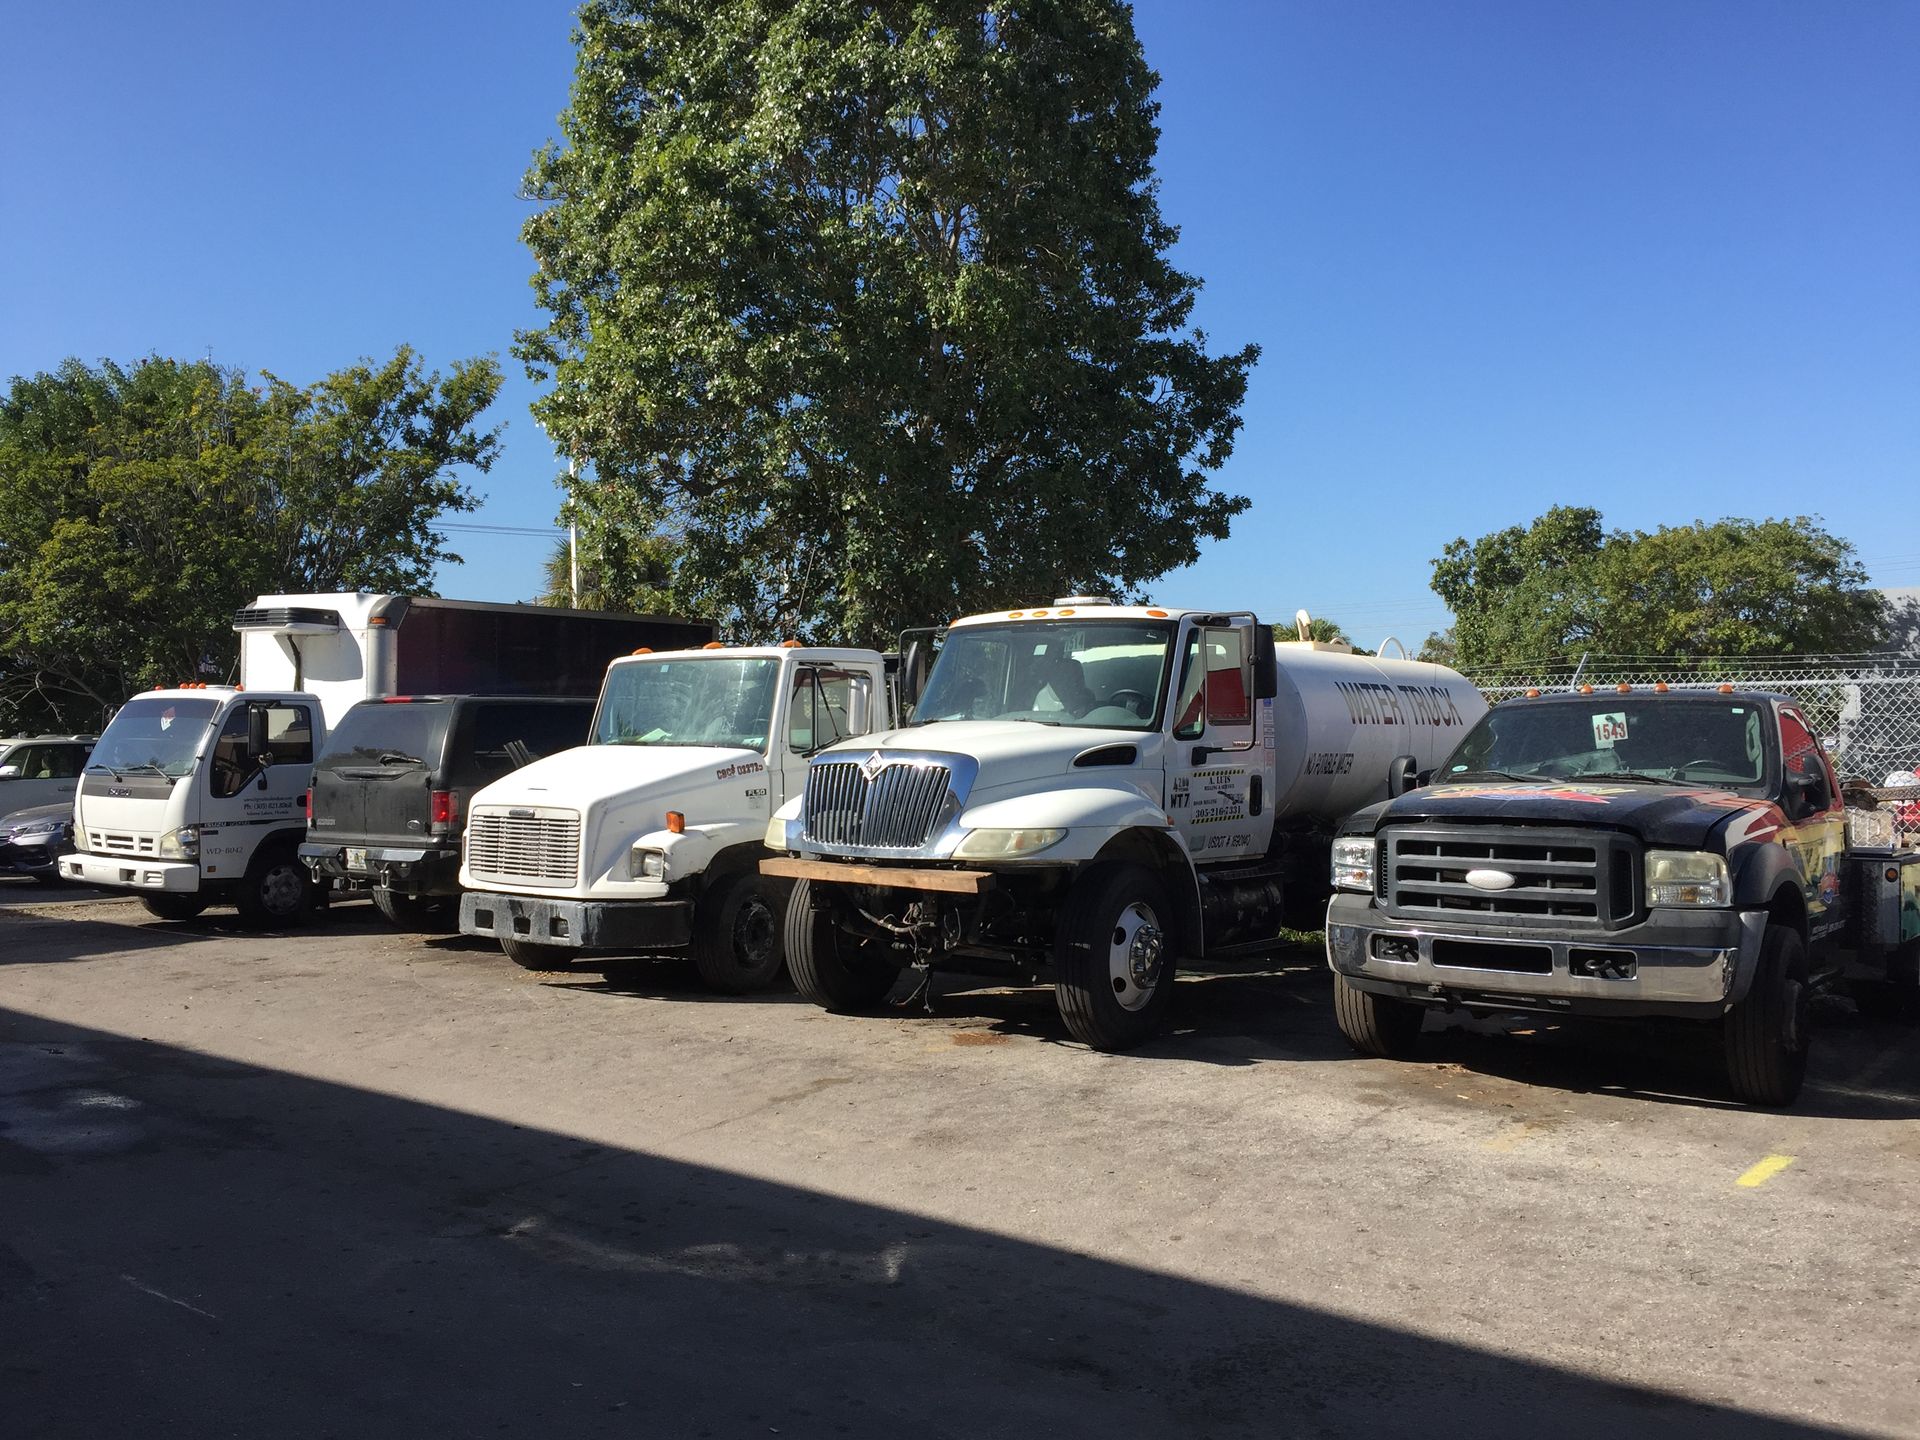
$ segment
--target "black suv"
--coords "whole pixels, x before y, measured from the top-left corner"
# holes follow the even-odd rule
[[[457,920],[462,833],[467,803],[473,792],[534,759],[585,743],[596,702],[591,698],[436,696],[367,700],[352,707],[332,732],[314,769],[307,799],[308,837],[300,852],[324,887],[339,882],[370,887],[374,903],[391,922],[411,929],[451,928]]]

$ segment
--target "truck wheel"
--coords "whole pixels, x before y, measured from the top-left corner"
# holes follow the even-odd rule
[[[1763,938],[1757,971],[1747,998],[1734,1006],[1723,1019],[1723,1040],[1728,1078],[1734,1096],[1745,1103],[1762,1106],[1789,1106],[1802,1089],[1808,1054],[1809,997],[1806,946],[1797,931],[1784,926],[1768,925]]]
[[[900,966],[878,952],[877,942],[862,942],[840,932],[830,911],[816,911],[811,904],[811,881],[796,881],[786,909],[784,933],[786,958],[791,976],[800,996],[833,1013],[861,1013],[873,1010],[885,999],[898,980]]]
[[[1334,977],[1334,1011],[1337,1025],[1352,1047],[1361,1054],[1377,1058],[1408,1059],[1415,1053],[1425,1017],[1424,1008],[1414,1003],[1373,993],[1354,986],[1346,976],[1335,972]]]
[[[559,972],[571,969],[574,951],[567,947],[527,941],[509,936],[500,936],[499,941],[504,954],[515,963],[525,969],[538,972]]]
[[[456,928],[458,916],[458,900],[442,896],[413,896],[400,893],[385,887],[374,887],[371,893],[374,905],[389,923],[403,930],[426,933],[445,932]]]
[[[1159,1029],[1171,999],[1179,949],[1171,904],[1162,884],[1150,871],[1133,864],[1091,870],[1075,883],[1057,922],[1055,938],[1056,1002],[1072,1035],[1095,1050],[1120,1051],[1142,1043]]]
[[[708,989],[727,994],[743,994],[772,985],[784,962],[780,887],[748,870],[719,879],[701,897],[695,913],[692,953],[699,976]]]
[[[157,918],[170,921],[181,922],[193,919],[202,913],[207,906],[209,900],[198,894],[170,893],[155,893],[140,895],[141,904],[149,913]]]
[[[304,919],[312,906],[315,886],[310,873],[292,847],[275,845],[261,851],[249,866],[236,897],[236,905],[243,923],[250,928],[263,929],[295,924]]]

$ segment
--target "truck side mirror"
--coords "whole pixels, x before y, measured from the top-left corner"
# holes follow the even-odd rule
[[[902,711],[909,711],[917,704],[931,670],[931,639],[923,640],[917,638],[909,642],[903,652],[899,682],[899,695]]]
[[[1786,792],[1803,814],[1826,808],[1828,798],[1824,774],[1815,768],[1801,771],[1788,771],[1786,778]]]
[[[1417,762],[1415,756],[1403,754],[1394,758],[1388,767],[1387,790],[1390,798],[1396,798],[1419,786],[1420,782],[1417,769]]]
[[[248,749],[250,758],[256,761],[267,752],[269,745],[266,709],[261,706],[256,705],[248,707]]]
[[[1278,669],[1274,635],[1270,627],[1256,623],[1254,627],[1253,665],[1254,695],[1256,699],[1273,699],[1278,693],[1277,673]]]

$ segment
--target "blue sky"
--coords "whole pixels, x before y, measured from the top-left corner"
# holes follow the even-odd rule
[[[1219,3],[1146,0],[1135,23],[1162,83],[1162,208],[1183,230],[1177,260],[1205,282],[1198,318],[1218,349],[1261,343],[1237,452],[1216,484],[1255,499],[1230,538],[1153,588],[1161,602],[1330,614],[1367,644],[1392,631],[1413,644],[1447,618],[1426,580],[1444,542],[1529,519],[1554,503],[1592,503],[1619,527],[1811,513],[1856,543],[1877,584],[1920,584],[1920,86],[1920,4],[1694,0],[1690,3]],[[514,328],[535,322],[517,182],[566,101],[571,6],[565,3],[34,5],[0,5],[0,131],[7,159],[0,243],[0,377],[50,368],[64,357],[204,356],[300,381],[410,342],[434,365],[490,351],[507,367],[505,451],[464,524],[547,527],[558,502],[552,453],[526,410],[534,390],[506,353]],[[522,600],[536,591],[546,539],[459,530],[443,594]]]

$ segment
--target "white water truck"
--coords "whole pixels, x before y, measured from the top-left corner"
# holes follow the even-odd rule
[[[836,746],[812,757],[803,790],[769,824],[763,873],[796,881],[786,920],[788,963],[800,992],[831,1011],[877,1007],[907,968],[1053,982],[1062,1017],[1075,1037],[1098,1049],[1119,1050],[1144,1041],[1162,1023],[1179,963],[1269,950],[1287,913],[1306,915],[1325,900],[1332,826],[1350,811],[1411,789],[1485,712],[1486,702],[1466,678],[1439,664],[1353,655],[1345,646],[1275,642],[1271,629],[1248,611],[1174,610],[1075,596],[1038,608],[973,616],[906,640],[901,691],[915,706],[909,726]]]

